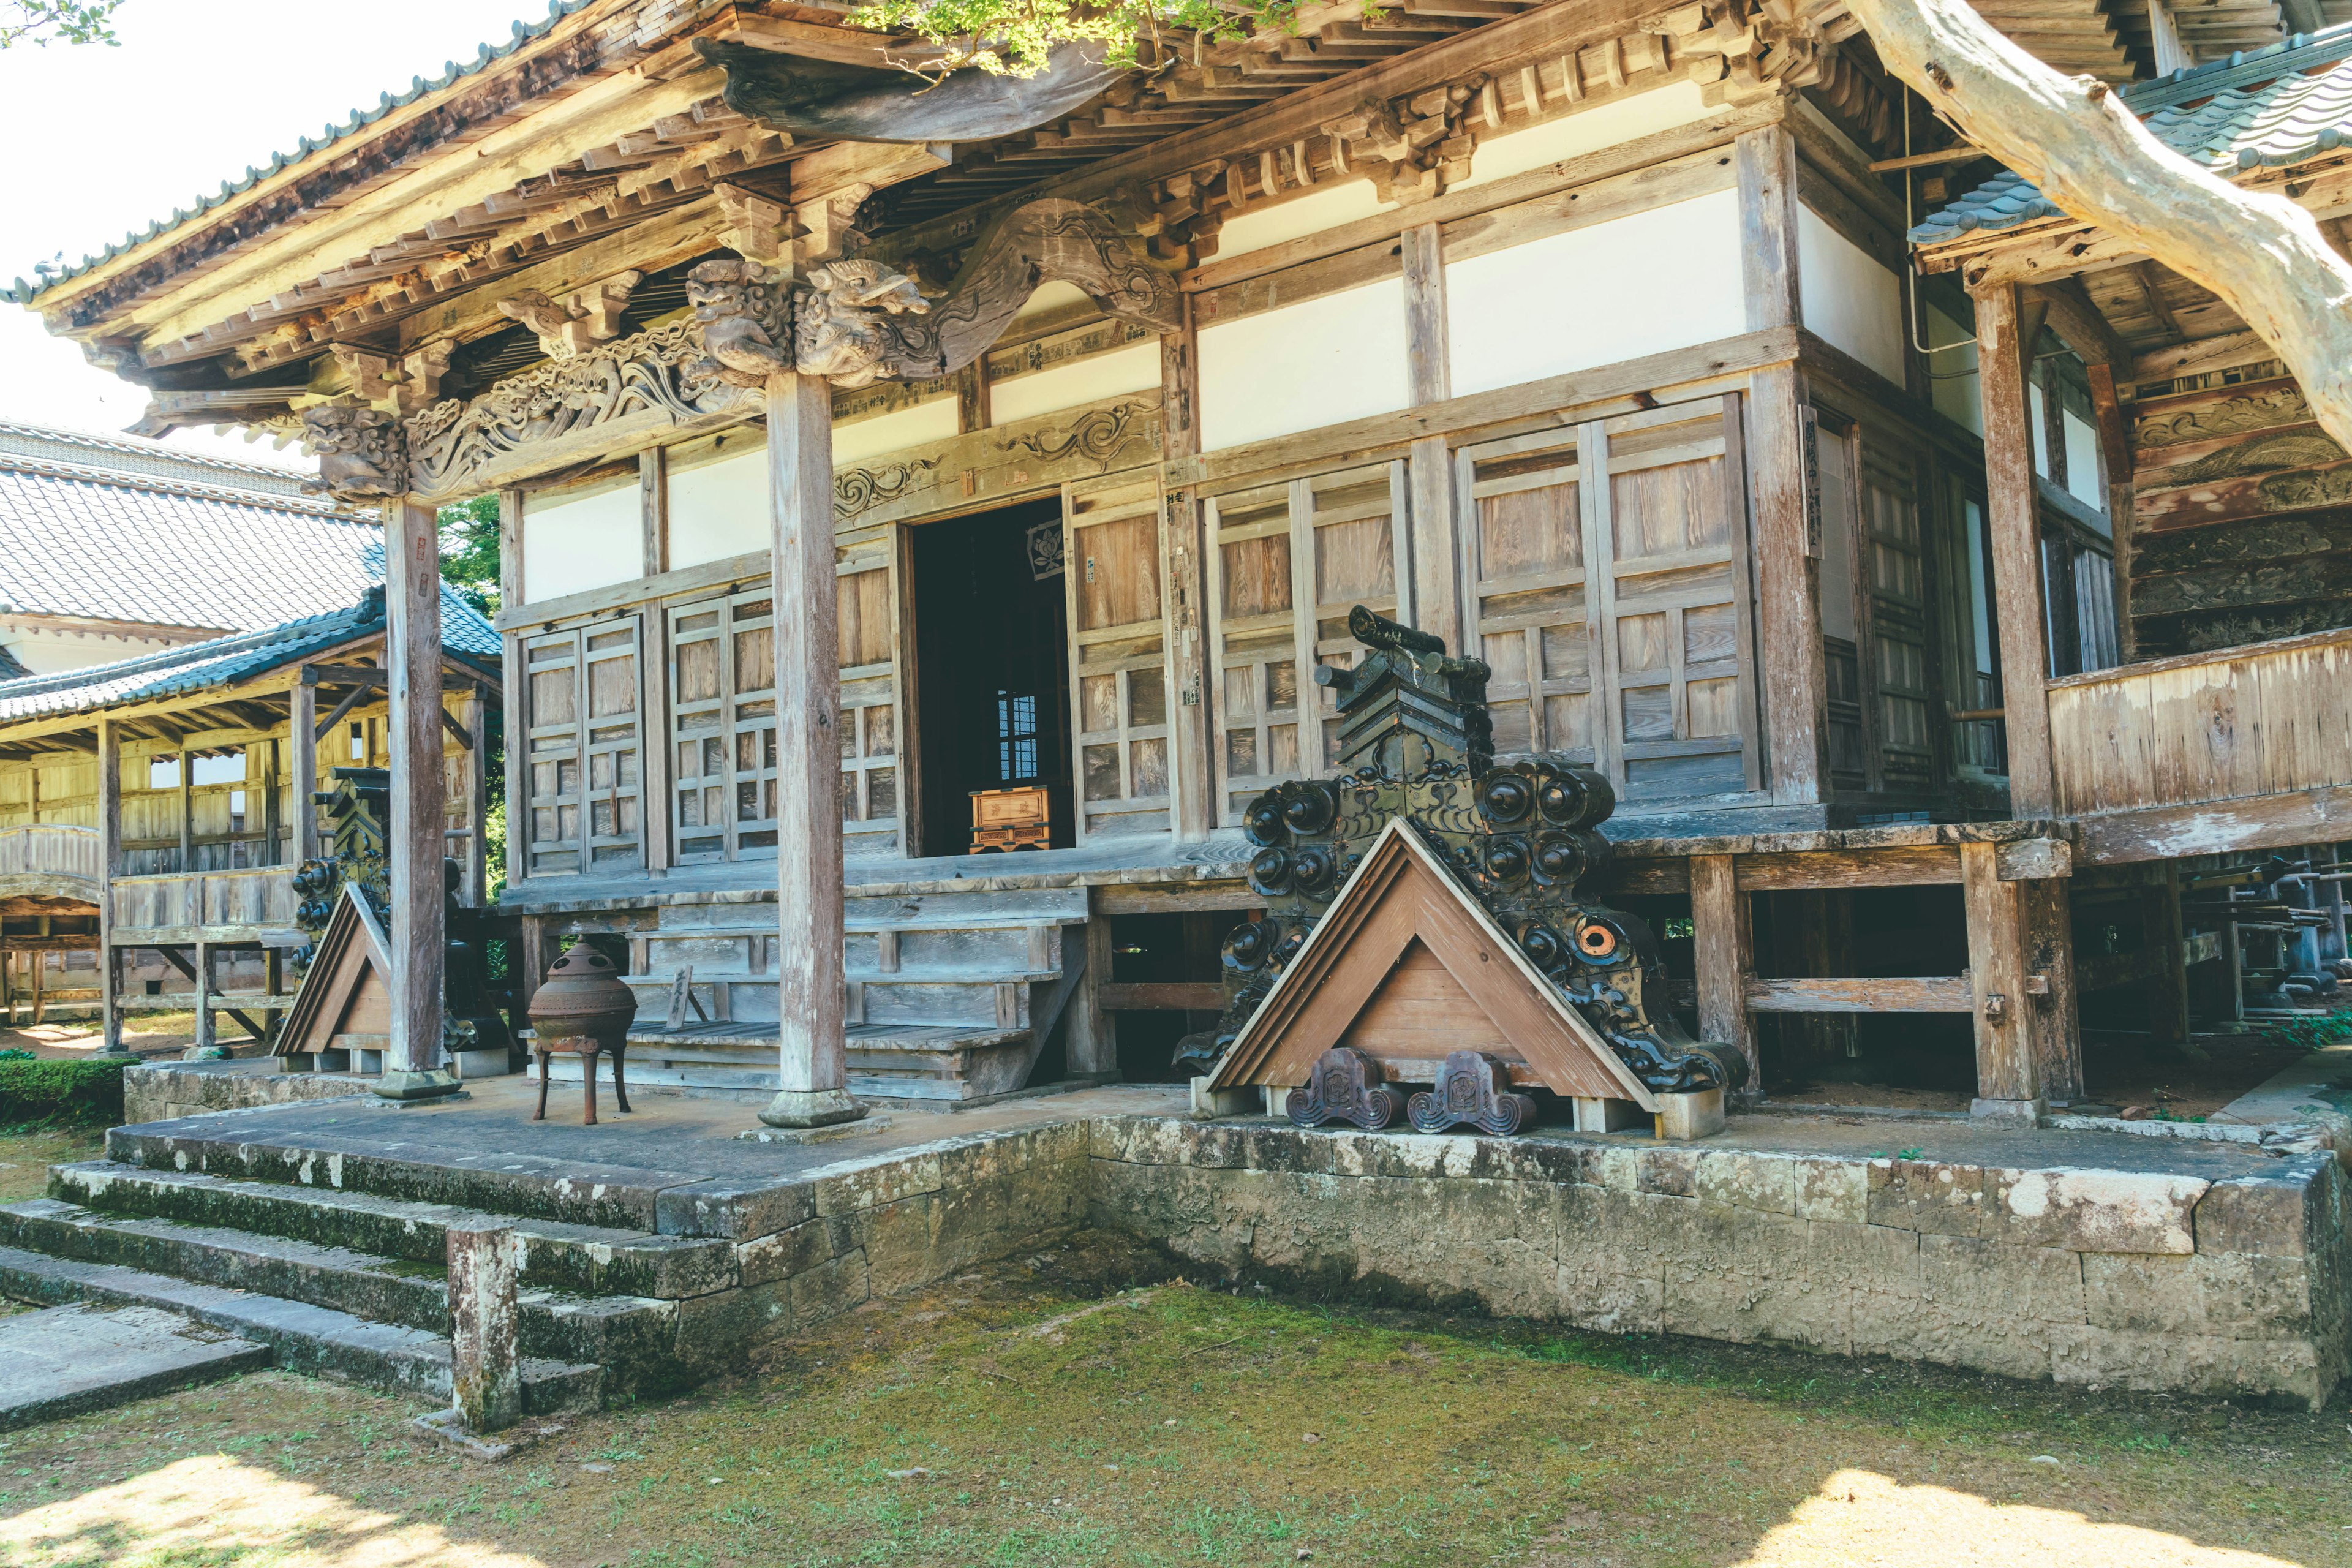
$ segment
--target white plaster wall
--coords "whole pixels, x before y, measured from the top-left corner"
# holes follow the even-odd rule
[[[2095,430],[2070,409],[2063,411],[2063,444],[2067,468],[2067,489],[2074,497],[2103,514],[2108,502],[2100,484],[2101,459]]]
[[[877,455],[958,435],[958,406],[956,398],[950,396],[855,422],[836,424],[834,428],[834,459],[836,467],[863,460]]]
[[[1449,186],[1452,191],[1465,189],[1702,120],[1711,113],[1696,83],[1683,81],[1630,96],[1480,142],[1474,153],[1470,178]]]
[[[1905,384],[1900,279],[1806,206],[1799,205],[1798,221],[1801,308],[1805,327],[1899,386]]]
[[[1737,193],[1727,189],[1447,265],[1446,279],[1452,392],[1458,396],[1738,335],[1745,331]]]
[[[1216,251],[1210,262],[1220,262],[1394,208],[1397,204],[1381,202],[1369,179],[1357,179],[1275,205],[1245,212],[1225,223],[1218,232]]]
[[[1200,421],[1205,451],[1265,439],[1408,406],[1406,334],[1402,279],[1396,278],[1206,328],[1198,334]]]
[[[1937,411],[1980,437],[1983,432],[1977,352],[1968,330],[1944,312],[1930,306],[1922,310],[1929,346],[1944,350],[1927,356],[1931,401]]]
[[[991,424],[1002,426],[1128,393],[1158,389],[1161,381],[1160,347],[1156,340],[990,384]]]
[[[763,427],[756,426],[728,439],[719,458],[687,467],[673,468],[667,477],[667,562],[672,571],[770,547],[768,472]]]
[[[638,484],[633,479],[588,492],[560,492],[544,500],[526,495],[521,529],[523,554],[523,595],[526,603],[534,603],[642,577],[644,563],[642,517]]]

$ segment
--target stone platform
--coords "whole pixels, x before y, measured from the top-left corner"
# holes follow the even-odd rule
[[[545,1410],[659,1392],[754,1363],[765,1347],[824,1319],[1085,1225],[1124,1230],[1223,1275],[1317,1294],[1442,1303],[1581,1328],[1777,1342],[1837,1354],[1890,1354],[2034,1379],[2319,1403],[2346,1373],[2347,1184],[2333,1154],[2103,1131],[1994,1130],[1961,1123],[1734,1117],[1728,1131],[1696,1144],[1545,1130],[1517,1139],[1300,1130],[1260,1117],[1195,1122],[1180,1088],[1094,1089],[948,1115],[893,1111],[888,1125],[803,1145],[748,1142],[740,1106],[648,1093],[596,1127],[528,1120],[533,1086],[483,1079],[466,1102],[399,1110],[368,1097],[217,1112],[113,1130],[104,1160],[56,1168],[48,1197],[0,1210],[0,1289],[26,1300],[162,1306],[272,1345],[280,1362],[442,1397],[448,1380],[443,1236],[487,1215],[513,1224],[525,1248],[520,1321],[530,1407]]]

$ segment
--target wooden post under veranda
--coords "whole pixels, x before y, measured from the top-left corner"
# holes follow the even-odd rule
[[[98,810],[100,842],[100,871],[98,904],[100,914],[99,955],[102,1027],[101,1055],[119,1057],[131,1054],[123,1043],[118,955],[114,946],[114,895],[123,868],[120,728],[114,720],[102,716],[98,721],[99,793]]]
[[[392,1002],[388,1046],[376,1093],[401,1101],[453,1094],[459,1086],[456,1076],[442,1066],[446,942],[444,869],[446,818],[441,663],[442,656],[437,512],[412,497],[386,505],[386,656],[391,791],[388,846],[391,876],[389,929]]]
[[[761,1119],[774,1127],[812,1127],[855,1120],[866,1111],[846,1091],[843,850],[840,816],[836,555],[833,531],[831,387],[822,377],[777,373],[766,383],[766,436],[770,471],[778,763],[779,1090]]]

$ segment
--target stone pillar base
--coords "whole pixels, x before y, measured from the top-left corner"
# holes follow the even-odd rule
[[[1268,1102],[1261,1089],[1250,1086],[1223,1090],[1210,1089],[1211,1078],[1204,1076],[1191,1079],[1191,1113],[1196,1121],[1255,1113]]]
[[[1979,1123],[2029,1128],[2035,1127],[2048,1107],[2044,1100],[2000,1100],[1978,1098],[1971,1100],[1970,1118]]]
[[[1696,1092],[1659,1094],[1658,1136],[1669,1141],[1692,1141],[1714,1135],[1726,1128],[1725,1092],[1719,1086]]]
[[[406,1103],[439,1099],[462,1092],[460,1082],[455,1075],[446,1070],[413,1071],[387,1068],[371,1087],[373,1093],[385,1099]]]
[[[768,1126],[782,1128],[807,1128],[825,1126],[858,1120],[868,1114],[868,1108],[854,1100],[845,1089],[808,1090],[781,1090],[760,1114],[760,1120]]]

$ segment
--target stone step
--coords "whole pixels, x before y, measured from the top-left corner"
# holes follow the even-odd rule
[[[105,1160],[52,1166],[50,1197],[108,1215],[165,1219],[354,1250],[437,1269],[446,1265],[445,1236],[447,1226],[500,1216],[451,1204],[172,1169],[173,1141],[129,1139],[121,1152],[149,1149],[166,1168],[147,1168],[136,1160]],[[687,1236],[668,1236],[533,1217],[510,1220],[524,1245],[523,1285],[589,1295],[679,1300],[730,1287],[738,1282],[733,1248],[723,1240]],[[359,1177],[372,1169],[372,1161],[340,1162],[337,1174]]]
[[[368,1321],[347,1312],[218,1285],[193,1282],[121,1266],[52,1258],[12,1247],[0,1247],[0,1294],[45,1305],[88,1301],[169,1310],[268,1348],[276,1366],[443,1400],[451,1398],[451,1352],[446,1338],[401,1324]],[[526,1357],[521,1369],[525,1410],[541,1415],[599,1407],[604,1396],[601,1367]]]
[[[84,1301],[0,1319],[0,1432],[103,1409],[267,1367],[273,1358],[269,1348],[166,1311],[142,1306],[107,1308]]]
[[[439,1334],[448,1332],[446,1274],[436,1267],[306,1241],[167,1219],[118,1217],[46,1197],[0,1207],[0,1242],[57,1258],[142,1269],[196,1283],[228,1286]],[[677,1303],[630,1296],[589,1296],[541,1288],[519,1290],[519,1334],[523,1353],[569,1362],[594,1362],[642,1373],[658,1370],[673,1353]]]

